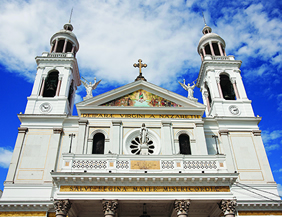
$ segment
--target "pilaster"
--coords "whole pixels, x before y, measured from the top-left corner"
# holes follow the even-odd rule
[[[196,126],[195,131],[197,132],[195,132],[197,140],[196,141],[197,153],[195,153],[197,155],[208,155],[206,142],[205,138],[204,129],[204,122],[200,122],[202,123],[195,123]],[[194,153],[191,154],[195,155],[194,154]]]
[[[252,131],[253,135],[253,138],[256,148],[258,154],[260,159],[260,163],[263,169],[264,173],[265,181],[270,182],[274,182],[273,176],[265,150],[261,136],[261,130],[254,130]]]
[[[229,141],[228,134],[229,134],[228,130],[220,130],[219,133],[221,137],[221,142],[223,151],[226,156],[226,161],[228,172],[233,173],[236,169],[234,163],[234,158],[233,153],[231,147],[231,145]]]
[[[20,158],[26,134],[26,133],[28,130],[28,128],[24,127],[19,127],[18,130],[18,134],[15,146],[12,157],[8,172],[5,183],[10,184],[12,184],[14,181],[15,176],[19,161],[20,161]]]
[[[122,121],[120,120],[113,120],[112,123],[113,132],[112,135],[112,141],[110,151],[113,153],[117,153],[121,154],[123,153],[119,153],[121,144],[120,142],[121,140],[121,129]],[[114,142],[116,143],[113,143]]]
[[[78,135],[77,139],[76,152],[74,153],[79,154],[84,154],[86,143],[85,141],[86,137],[86,130],[88,122],[88,120],[86,119],[79,119],[78,122],[79,125],[78,130]]]
[[[162,136],[161,140],[163,145],[162,148],[162,153],[163,155],[167,155],[176,154],[175,152],[175,148],[172,141],[171,130],[171,121],[162,121]],[[170,147],[166,147],[165,145],[172,146]]]

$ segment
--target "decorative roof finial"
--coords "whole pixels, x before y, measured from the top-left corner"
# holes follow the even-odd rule
[[[202,12],[203,18],[205,25],[205,27],[206,25],[207,27],[206,22],[203,11]]]
[[[71,10],[70,16],[69,23],[71,23],[71,19],[73,11],[73,7]]]

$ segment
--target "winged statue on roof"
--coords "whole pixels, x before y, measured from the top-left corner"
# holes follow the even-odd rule
[[[93,97],[92,92],[92,91],[96,89],[98,85],[102,80],[101,80],[97,82],[96,81],[96,76],[94,79],[94,83],[90,82],[88,82],[83,76],[81,80],[81,81],[84,86],[86,90],[87,94],[83,99],[85,100]]]

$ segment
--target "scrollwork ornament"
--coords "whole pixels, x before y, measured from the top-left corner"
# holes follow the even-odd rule
[[[71,207],[71,202],[68,200],[55,200],[53,204],[56,212],[56,216],[66,216],[68,212]]]
[[[114,200],[113,201],[105,200],[103,202],[102,200],[103,211],[105,215],[114,215],[118,207],[118,201]]]
[[[225,216],[228,215],[235,215],[237,202],[234,200],[222,200],[220,204],[219,202],[219,208],[221,209]]]
[[[190,202],[190,200],[176,200],[174,204],[174,208],[176,211],[178,216],[181,215],[187,215],[189,210]]]

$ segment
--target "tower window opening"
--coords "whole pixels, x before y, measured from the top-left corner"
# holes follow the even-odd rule
[[[93,141],[93,145],[92,154],[104,154],[104,148],[105,138],[104,134],[100,133],[98,133],[94,135]]]
[[[181,134],[179,137],[179,142],[180,154],[187,155],[191,155],[190,140],[189,136],[186,134]]]
[[[43,97],[53,97],[55,96],[58,84],[58,77],[59,73],[58,71],[54,71],[50,73],[49,73],[45,82],[44,90],[43,93]]]
[[[212,43],[212,45],[214,52],[216,56],[220,56],[220,53],[219,48],[217,43]]]
[[[211,50],[209,44],[207,44],[204,49],[205,49],[206,56],[207,55],[211,55]]]
[[[208,30],[205,30],[205,34],[208,34],[209,33]]]
[[[69,104],[71,107],[73,92],[74,92],[73,81],[72,80],[69,90],[68,98]]]
[[[207,83],[205,83],[205,87],[208,93],[208,98],[210,105],[212,102],[212,100],[209,87],[208,87]]]
[[[71,52],[72,51],[72,47],[74,47],[71,45],[73,44],[68,41],[67,43],[66,52]]]
[[[229,77],[226,75],[221,74],[220,77],[220,84],[222,91],[224,99],[229,100],[235,100],[235,94],[232,83],[230,81]]]
[[[58,43],[57,50],[54,52],[63,52],[63,48],[64,46],[65,40],[61,40],[63,39],[59,40]]]

